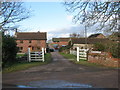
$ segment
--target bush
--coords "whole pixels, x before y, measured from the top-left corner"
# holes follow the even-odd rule
[[[12,63],[16,62],[16,54],[18,50],[16,45],[17,45],[14,37],[12,37],[8,35],[3,35],[2,38],[2,61],[3,67],[8,63]]]
[[[65,47],[60,47],[59,50],[59,52],[61,52],[67,48]]]
[[[120,58],[120,43],[113,43],[111,48],[110,51],[111,52],[113,57],[118,58]]]
[[[70,41],[67,46],[61,47],[59,48],[59,52],[67,52],[68,53],[70,49],[73,45],[72,46]]]
[[[110,52],[114,58],[120,58],[120,43],[114,42],[109,42],[105,43],[98,43],[94,44],[94,49],[100,51]]]
[[[105,51],[105,45],[102,43],[95,43],[94,45],[94,49],[97,51]]]

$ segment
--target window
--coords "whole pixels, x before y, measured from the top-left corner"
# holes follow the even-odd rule
[[[29,44],[30,43],[33,41],[29,40]]]
[[[21,53],[23,49],[23,47],[18,47],[19,52]]]
[[[27,46],[30,48],[32,46]]]
[[[23,47],[19,47],[19,50],[23,50]]]
[[[20,43],[23,43],[23,40],[20,40]]]

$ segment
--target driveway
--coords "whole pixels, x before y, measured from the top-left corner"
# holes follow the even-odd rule
[[[16,87],[16,85],[22,85],[18,87],[25,87],[23,86],[30,87],[48,88],[61,87],[78,87],[85,87],[89,88],[93,87],[98,88],[118,88],[118,71],[117,69],[113,69],[102,67],[93,67],[81,65],[78,65],[71,62],[67,59],[66,59],[57,52],[52,52],[51,55],[52,53],[53,62],[49,64],[40,66],[33,67],[26,70],[24,70],[7,74],[3,74],[3,87]]]

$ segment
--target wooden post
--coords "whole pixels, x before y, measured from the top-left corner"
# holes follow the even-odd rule
[[[87,61],[88,59],[89,50],[88,48],[86,52],[87,56]]]
[[[44,48],[42,48],[42,57],[44,63]]]
[[[45,55],[46,53],[46,47],[45,49]]]
[[[31,62],[31,57],[30,52],[30,48],[28,48],[28,61]]]
[[[79,63],[79,47],[77,47],[77,60]]]
[[[70,49],[70,55],[71,53],[71,47]]]

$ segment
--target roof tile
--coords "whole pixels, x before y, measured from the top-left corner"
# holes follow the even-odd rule
[[[21,40],[47,40],[47,37],[46,32],[17,32],[16,35],[16,39]]]

